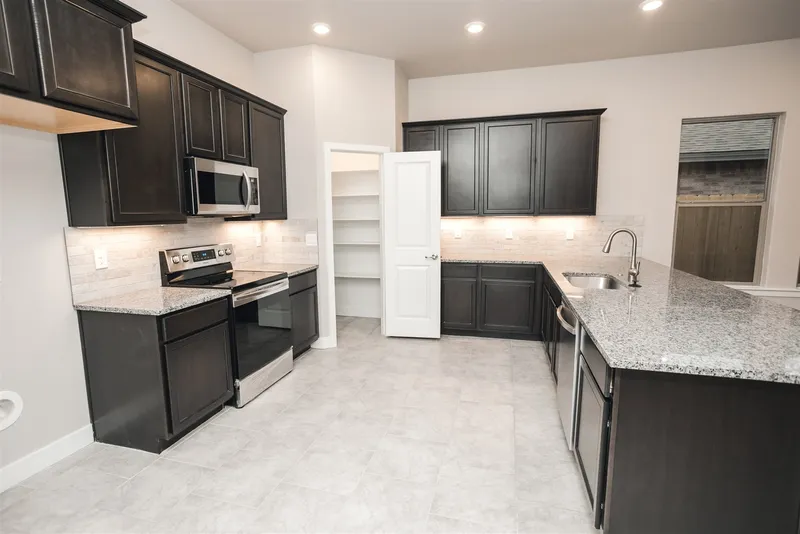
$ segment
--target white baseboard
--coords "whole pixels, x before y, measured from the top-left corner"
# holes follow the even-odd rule
[[[94,433],[91,423],[23,457],[0,469],[0,493],[12,487],[90,444],[94,441]]]
[[[315,349],[325,349],[336,348],[337,344],[334,336],[325,336],[321,337],[310,346]]]

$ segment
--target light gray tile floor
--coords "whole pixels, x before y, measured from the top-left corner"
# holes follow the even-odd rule
[[[383,338],[377,320],[338,318],[340,348],[323,351],[311,350],[295,362],[294,371],[242,410],[229,407],[160,456],[95,443],[0,495],[0,531],[4,534],[31,533],[186,534],[310,532],[341,533],[378,532],[592,534],[589,506],[575,462],[566,447],[556,411],[555,394],[541,343],[446,336],[439,341]]]

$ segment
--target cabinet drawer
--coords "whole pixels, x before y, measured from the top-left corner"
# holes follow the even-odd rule
[[[525,265],[499,265],[481,265],[480,270],[481,274],[481,278],[488,279],[523,280],[536,281],[536,274],[537,266]]]
[[[443,263],[441,266],[441,276],[444,278],[471,278],[476,279],[478,276],[478,265],[474,264],[452,263]]]
[[[316,270],[302,274],[289,278],[289,293],[292,295],[304,290],[308,289],[317,285],[317,277]]]
[[[192,308],[174,313],[163,318],[161,324],[163,335],[163,340],[165,343],[197,331],[219,322],[227,320],[228,316],[228,299],[221,299]]]
[[[609,367],[604,358],[589,335],[583,330],[581,342],[581,352],[585,361],[601,391],[604,396],[609,397],[611,393],[611,386],[613,378],[612,369]]]

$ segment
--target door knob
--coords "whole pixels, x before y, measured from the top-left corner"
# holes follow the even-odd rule
[[[429,256],[425,256],[426,259],[435,260],[436,260],[440,257],[439,256],[438,254],[433,254]]]

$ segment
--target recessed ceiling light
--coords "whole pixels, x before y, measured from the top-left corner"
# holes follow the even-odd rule
[[[478,21],[474,21],[465,25],[466,31],[471,34],[478,34],[482,32],[485,27],[485,23]]]
[[[316,34],[321,35],[326,35],[332,30],[328,24],[320,22],[312,24],[312,29]]]
[[[659,8],[663,5],[663,0],[645,0],[639,6],[641,10],[646,11],[651,11],[655,10]]]

